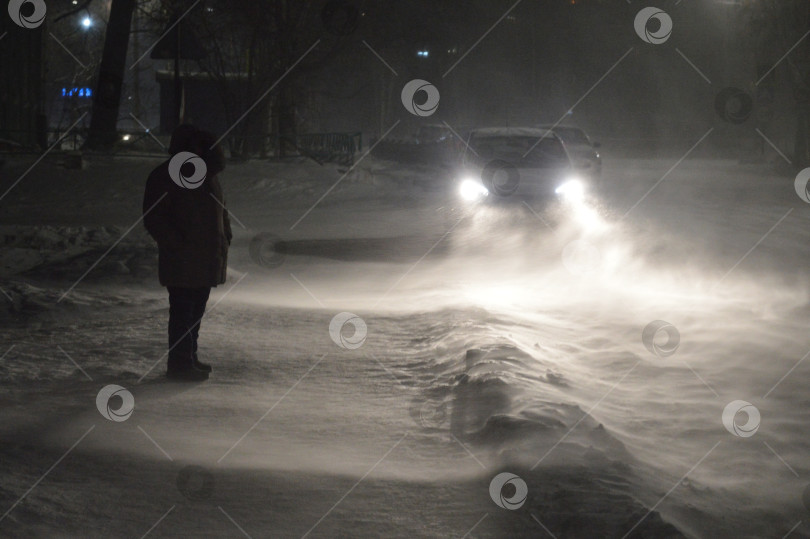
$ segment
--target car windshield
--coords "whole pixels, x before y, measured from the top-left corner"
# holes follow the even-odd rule
[[[442,138],[448,134],[448,130],[442,127],[438,126],[423,126],[418,130],[417,135],[418,137],[426,139],[438,139]]]
[[[471,148],[483,159],[502,159],[512,162],[529,162],[544,165],[552,165],[568,159],[564,149],[558,138],[551,137],[539,139],[535,136],[487,136],[473,136],[470,142]]]
[[[556,127],[554,131],[566,144],[581,145],[590,145],[590,142],[584,132],[580,129],[576,128]]]

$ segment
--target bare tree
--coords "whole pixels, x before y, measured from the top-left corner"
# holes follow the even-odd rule
[[[90,148],[108,148],[117,140],[117,121],[126,62],[132,16],[136,5],[136,0],[112,0],[105,38],[105,42],[93,103],[91,123],[86,146]]]
[[[793,150],[793,165],[802,168],[810,166],[810,35],[810,4],[805,0],[749,0],[744,7],[747,31],[752,40],[758,68],[757,85],[771,84],[775,86],[786,85],[793,94],[796,121]]]
[[[198,61],[199,67],[216,82],[228,124],[234,126],[228,136],[228,142],[232,155],[254,155],[266,150],[267,134],[273,133],[271,142],[275,155],[283,157],[294,148],[298,123],[296,108],[301,102],[302,80],[334,60],[355,38],[349,37],[352,20],[347,21],[347,35],[330,33],[324,24],[324,0],[232,0],[225,10],[213,2],[189,16],[190,24],[208,52],[206,57]],[[359,12],[359,8],[349,2],[336,4],[351,17]]]

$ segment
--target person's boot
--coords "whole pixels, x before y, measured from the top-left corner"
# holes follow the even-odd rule
[[[192,363],[193,367],[204,372],[208,373],[212,373],[212,367],[208,364],[199,361],[196,354],[194,354]]]
[[[203,381],[208,379],[208,372],[202,370],[195,367],[192,362],[180,362],[170,358],[168,362],[166,375],[168,379],[178,381]]]

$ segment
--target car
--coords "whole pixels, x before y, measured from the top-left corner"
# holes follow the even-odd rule
[[[539,125],[540,129],[551,130],[561,138],[573,160],[578,168],[588,172],[592,176],[597,179],[601,176],[602,164],[601,154],[598,150],[601,146],[599,142],[593,142],[587,134],[580,128],[575,126],[562,124],[564,125]]]
[[[496,200],[511,197],[526,199],[549,198],[581,198],[592,181],[585,170],[579,169],[561,137],[552,130],[527,127],[492,127],[475,129],[469,132],[466,138],[466,147],[460,160],[460,194],[465,200],[472,201],[488,198]]]
[[[420,127],[414,137],[415,142],[418,144],[436,144],[454,140],[454,136],[450,128],[441,124],[428,124]]]

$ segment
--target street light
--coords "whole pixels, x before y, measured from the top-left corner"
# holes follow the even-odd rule
[[[85,29],[90,28],[92,25],[92,21],[89,16],[87,16],[82,19],[81,24]]]

